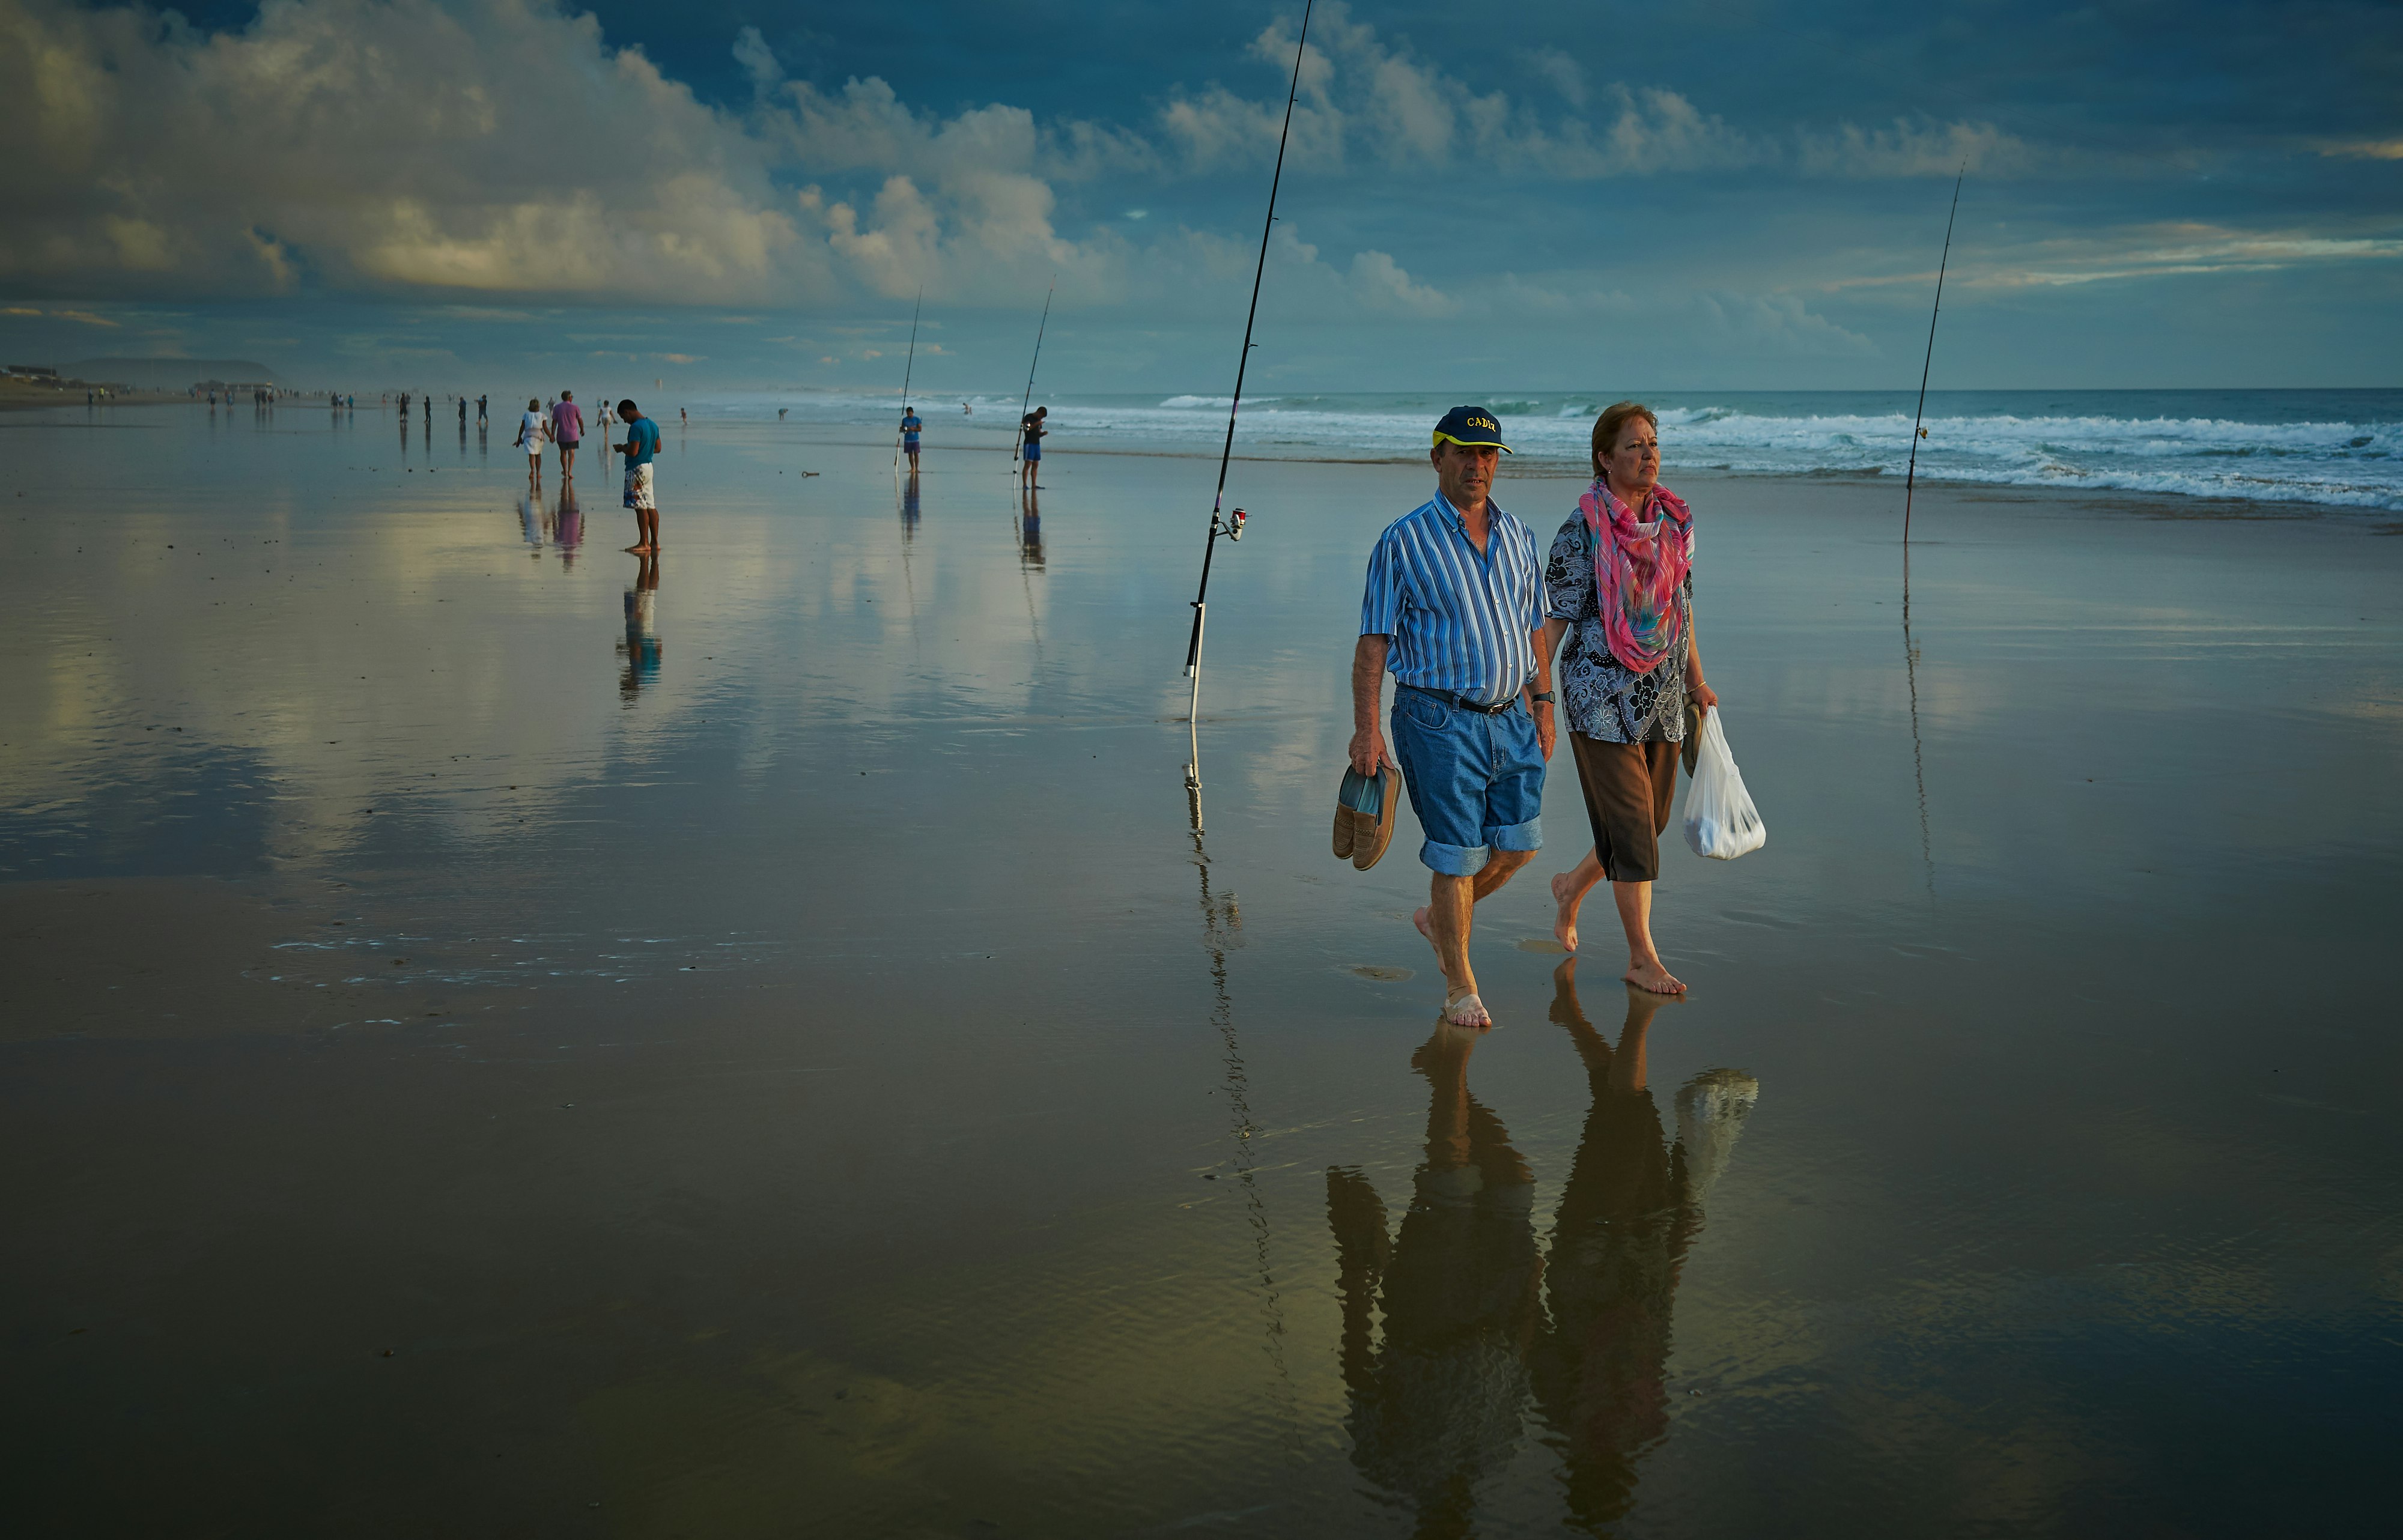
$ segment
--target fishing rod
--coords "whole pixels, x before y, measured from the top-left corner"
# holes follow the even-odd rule
[[[1949,250],[1962,182],[1965,177],[1965,160],[1956,179],[1947,228],[1930,326],[1926,352],[1923,367],[1923,380],[1916,409],[1906,487],[1906,516],[1902,541],[1907,548],[1915,480],[1915,462],[1918,444],[1925,435],[1923,427],[1924,400],[1932,361],[1932,350],[1946,270],[1949,265]]]
[[[1306,44],[1307,33],[1314,0],[1307,0],[1279,145],[1237,375],[1213,506],[1190,633],[1186,671],[1193,682],[1188,721],[1198,728],[1198,707],[1207,590],[1216,538],[1222,534],[1240,540],[1245,517],[1241,509],[1234,511],[1231,523],[1222,520],[1224,494],[1243,384],[1250,352],[1270,235],[1276,216],[1274,212]],[[1198,786],[1198,741],[1193,764],[1188,767],[1188,780]]]
[[[1038,335],[1030,367],[1029,377],[1021,403],[1021,418],[1019,431],[1013,443],[1013,473],[1018,469],[1021,451],[1024,437],[1024,422],[1028,407],[1031,402],[1031,390],[1035,372],[1045,331],[1048,326],[1048,312],[1056,286],[1056,274],[1050,287],[1047,292],[1047,299],[1038,327]]]
[[[909,412],[909,390],[914,361],[914,340],[919,323],[919,315],[923,301],[923,284],[913,306],[913,319],[907,361],[905,365],[904,407],[905,419]],[[896,474],[902,435],[897,430],[894,458],[894,468]]]

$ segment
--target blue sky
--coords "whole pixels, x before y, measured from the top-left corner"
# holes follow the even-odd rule
[[[0,0],[0,109],[11,217],[0,233],[0,349],[12,362],[160,353],[258,358],[298,381],[353,388],[481,389],[496,371],[673,376],[676,384],[885,386],[923,285],[922,375],[933,390],[1007,389],[1020,374],[1047,284],[1060,283],[1045,380],[1060,390],[1222,390],[1232,365],[1300,7],[932,3],[893,7],[340,0],[150,8]],[[1856,388],[1913,382],[1953,170],[1968,164],[1936,382],[1961,386],[2396,385],[2403,349],[2403,8],[2392,5],[1545,4],[1499,8],[1332,3],[1317,8],[1263,308],[1256,380],[1290,388]]]

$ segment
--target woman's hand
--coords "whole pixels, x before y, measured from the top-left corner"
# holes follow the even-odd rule
[[[1699,678],[1688,680],[1688,687],[1689,695],[1696,704],[1706,710],[1714,708],[1718,704],[1718,697],[1706,682]]]

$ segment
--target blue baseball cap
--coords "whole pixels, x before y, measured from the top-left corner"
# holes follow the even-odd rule
[[[1490,410],[1479,407],[1460,406],[1451,409],[1434,428],[1433,442],[1438,445],[1446,440],[1463,447],[1487,447],[1507,453],[1513,452],[1503,443],[1497,419]]]

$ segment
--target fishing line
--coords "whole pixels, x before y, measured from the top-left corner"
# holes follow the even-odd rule
[[[1046,298],[1024,395],[1022,395],[1021,423],[1013,442],[1013,456],[1012,474],[1016,473],[1021,464],[1021,451],[1024,438],[1024,424],[1028,408],[1031,403],[1031,390],[1035,372],[1045,331],[1048,326],[1048,313],[1056,287],[1056,274]]]
[[[1207,590],[1216,538],[1222,534],[1240,539],[1243,517],[1239,509],[1231,525],[1222,519],[1224,493],[1242,390],[1248,361],[1270,237],[1276,216],[1274,213],[1306,45],[1307,33],[1314,0],[1308,0],[1300,30],[1260,246],[1225,440],[1196,600],[1186,669],[1193,683],[1188,722],[1194,729],[1194,762],[1188,767],[1188,784],[1198,791],[1198,707]]]
[[[1932,352],[1945,274],[1949,262],[1949,250],[1962,182],[1965,177],[1965,160],[1956,179],[1947,228],[1923,369],[1923,379],[1914,417],[1914,425],[1906,486],[1906,516],[1902,541],[1907,548],[1910,520],[1912,493],[1914,488],[1916,450],[1924,434],[1923,425],[1924,401],[1932,361]]]

